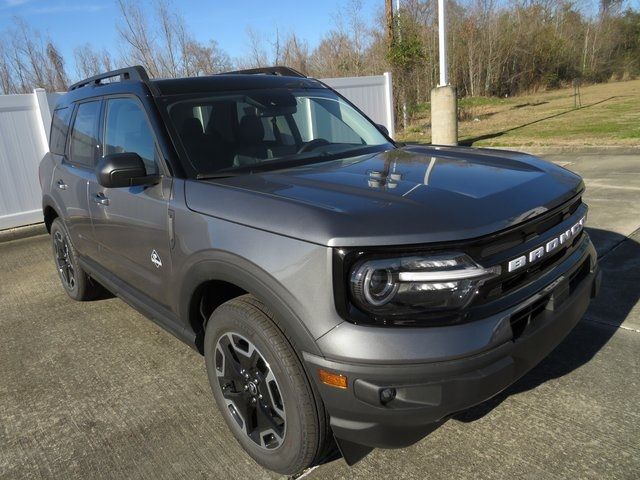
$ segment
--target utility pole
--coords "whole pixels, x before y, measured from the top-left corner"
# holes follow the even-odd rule
[[[408,119],[406,87],[406,77],[402,83],[402,116],[403,120],[402,124],[404,130],[406,128],[408,124]],[[396,20],[395,24],[397,38],[400,43],[402,42],[402,32],[400,22],[400,0],[396,0],[395,16]]]
[[[393,10],[393,0],[385,0],[385,21],[386,25],[387,45],[388,49],[391,50],[393,44],[394,34],[393,29],[394,31]]]
[[[431,112],[432,144],[441,145],[457,145],[458,128],[457,115],[457,100],[455,88],[449,85],[448,70],[447,43],[446,0],[438,0],[439,42],[439,83],[438,87],[434,88],[431,93]]]
[[[448,72],[447,41],[447,28],[445,4],[445,0],[438,0],[438,13],[439,35],[439,65],[440,81],[439,86],[441,87],[449,85]]]
[[[398,28],[399,33],[399,25],[396,25],[396,20],[398,19],[397,10],[394,16],[393,0],[385,0],[385,19],[386,27],[387,45],[390,62],[392,76],[398,81],[400,77],[399,72],[392,58],[393,47],[394,47],[396,37],[396,33],[395,29]],[[401,95],[397,86],[392,93],[394,100],[394,104],[397,105],[401,100]],[[397,1],[396,7],[399,8],[399,0],[395,0]],[[406,119],[404,119],[404,126],[406,126]]]

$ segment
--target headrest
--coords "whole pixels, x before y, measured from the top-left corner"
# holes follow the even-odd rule
[[[241,120],[239,126],[239,138],[242,143],[253,145],[263,141],[265,132],[261,119],[255,115],[245,115]]]

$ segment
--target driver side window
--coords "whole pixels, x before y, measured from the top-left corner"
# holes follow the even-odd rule
[[[145,165],[147,175],[158,174],[158,169],[154,136],[147,119],[146,114],[142,107],[136,100],[129,98],[116,98],[107,100],[107,108],[105,124],[105,137],[104,146],[106,155],[118,153],[137,153],[142,159]]]

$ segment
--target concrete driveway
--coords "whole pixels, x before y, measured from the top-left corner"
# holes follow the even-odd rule
[[[68,299],[61,288],[53,266],[47,235],[0,243],[0,479],[46,478],[77,479],[279,478],[255,465],[239,448],[214,406],[201,356],[115,298],[79,304]],[[375,451],[351,470],[340,460],[317,468],[306,475],[313,479],[427,478],[431,479],[476,478],[640,478],[640,214],[640,156],[563,156],[548,157],[583,175],[588,188],[586,200],[590,205],[589,230],[598,248],[605,275],[602,292],[575,330],[546,360],[501,396],[458,416],[411,448],[395,451]]]

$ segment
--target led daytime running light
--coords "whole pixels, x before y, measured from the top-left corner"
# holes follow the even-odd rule
[[[471,269],[464,269],[445,271],[409,272],[398,272],[398,278],[400,282],[444,282],[454,280],[458,280],[476,278],[491,275],[495,273],[495,269],[475,268]]]

